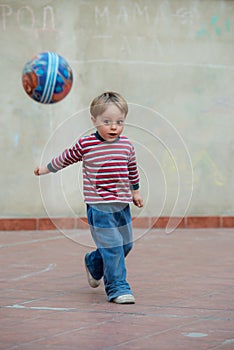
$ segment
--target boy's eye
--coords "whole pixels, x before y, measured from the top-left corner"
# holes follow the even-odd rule
[[[110,120],[105,120],[102,122],[106,125],[111,125],[111,124]]]
[[[124,120],[118,120],[117,123],[117,125],[123,125],[124,124]]]
[[[104,119],[103,124],[107,126],[112,125],[112,121],[110,120],[105,120]],[[116,122],[113,123],[116,124],[120,126],[124,124],[124,120],[119,120]]]

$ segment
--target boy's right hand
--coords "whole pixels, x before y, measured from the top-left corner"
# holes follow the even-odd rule
[[[50,173],[49,169],[46,167],[41,167],[41,168],[37,166],[34,170],[34,174],[37,176],[44,175]]]

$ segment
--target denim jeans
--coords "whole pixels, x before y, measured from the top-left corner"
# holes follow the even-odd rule
[[[133,294],[126,279],[127,271],[126,273],[125,258],[133,247],[132,238],[132,222],[129,204],[123,203],[114,203],[104,204],[100,204],[87,204],[87,216],[92,236],[97,248],[96,250],[86,255],[86,263],[92,276],[98,280],[103,277],[106,293],[109,301],[110,301],[118,296],[126,294]]]

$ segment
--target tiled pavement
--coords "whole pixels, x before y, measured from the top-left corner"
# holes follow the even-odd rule
[[[65,232],[73,241],[58,231],[40,231],[0,232],[0,257],[1,269],[0,350],[19,349],[24,350],[116,350],[213,350],[217,349],[234,350],[234,229],[207,229],[193,230],[181,229],[167,236],[163,230],[152,230],[147,233],[137,230],[138,239],[133,250],[127,259],[128,277],[136,298],[136,305],[116,305],[106,301],[103,285],[96,289],[91,289],[87,284],[83,258],[91,243],[88,231],[84,230],[76,234]]]

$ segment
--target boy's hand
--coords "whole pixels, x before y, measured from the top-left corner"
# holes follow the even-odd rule
[[[41,168],[37,166],[34,170],[34,174],[37,176],[44,175],[50,173],[49,169],[47,167],[43,167]]]
[[[138,190],[133,190],[132,193],[133,198],[133,202],[136,206],[140,208],[143,207],[143,200]]]

